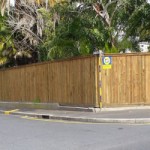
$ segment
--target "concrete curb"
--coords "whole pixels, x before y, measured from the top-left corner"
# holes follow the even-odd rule
[[[150,118],[129,118],[131,119],[127,118],[123,119],[119,118],[94,118],[80,117],[76,117],[64,116],[60,116],[45,114],[27,113],[29,112],[13,112],[9,114],[14,115],[23,116],[36,117],[42,119],[50,119],[55,120],[72,121],[79,122],[96,123],[113,123],[130,124],[146,124],[150,123]],[[0,110],[1,115],[2,114],[5,114],[5,111]]]
[[[78,107],[64,106],[60,106],[59,105],[58,110],[72,111],[76,111],[89,112],[99,112],[100,110],[100,108],[86,107]]]

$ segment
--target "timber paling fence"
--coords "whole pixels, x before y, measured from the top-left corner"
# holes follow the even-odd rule
[[[35,64],[12,68],[8,69],[4,69],[0,70],[0,101],[11,102],[35,102],[35,101],[43,103],[58,103],[61,105],[63,105],[99,107],[99,77],[98,56],[86,56],[88,57],[83,57],[59,61],[55,61]],[[141,104],[146,105],[150,104],[150,54],[138,53],[133,54],[111,54],[105,56],[112,56],[112,69],[102,70],[102,100],[103,106],[114,106],[133,105],[137,105]]]

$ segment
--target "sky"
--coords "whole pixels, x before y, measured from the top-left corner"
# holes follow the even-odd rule
[[[150,0],[147,0],[148,3],[150,3]]]
[[[10,5],[13,6],[15,5],[15,0],[10,0]]]

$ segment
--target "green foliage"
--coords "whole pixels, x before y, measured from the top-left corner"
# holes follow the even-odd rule
[[[106,26],[102,19],[96,16],[95,12],[90,9],[86,9],[86,6],[92,6],[93,1],[88,1],[85,3],[85,8],[81,11],[76,9],[71,3],[67,3],[64,5],[57,5],[51,12],[51,17],[57,11],[60,17],[59,23],[56,27],[53,36],[48,38],[44,40],[44,45],[43,50],[47,51],[47,59],[56,59],[69,57],[82,55],[86,55],[92,53],[94,48],[96,47],[103,50],[107,53],[116,53],[127,48],[132,49],[136,49],[137,40],[136,42],[135,39],[139,34],[139,28],[141,17],[143,13],[143,4],[146,8],[144,6],[144,10],[146,10],[146,13],[148,12],[149,4],[146,4],[145,1],[139,0],[122,0],[118,8],[116,3],[111,4],[108,9],[108,12],[111,18],[111,27]],[[142,28],[140,35],[143,40],[142,35],[146,35],[145,32],[146,32],[148,36],[148,31]],[[119,39],[119,32],[124,32],[125,35],[121,41]],[[108,1],[103,1],[103,5],[107,5]],[[132,40],[128,37],[132,36]],[[148,18],[146,23],[149,23]],[[47,20],[51,20],[48,17]],[[113,41],[113,45],[110,43]],[[114,32],[116,35],[114,36]]]
[[[132,51],[133,47],[133,44],[131,40],[124,38],[123,40],[119,41],[117,45],[117,49],[120,51],[124,51],[123,52],[127,49],[131,49]]]
[[[38,97],[34,99],[33,102],[34,103],[40,103],[41,101],[42,100]]]
[[[43,40],[42,38],[43,42],[38,45],[37,50],[38,48],[39,57],[39,61],[44,61],[48,60],[49,46],[49,45],[54,37],[55,33],[54,28],[54,24],[52,20],[52,12],[49,12],[51,11],[44,9],[46,8],[40,8],[39,10],[38,8],[38,13],[40,13],[41,14],[44,21]]]
[[[38,7],[37,14],[41,15],[43,23],[42,32],[41,43],[36,47],[31,47],[38,52],[39,61],[42,61],[65,58],[76,56],[92,54],[94,49],[97,48],[105,51],[105,53],[117,53],[120,51],[124,51],[128,48],[132,50],[137,50],[137,43],[140,41],[150,41],[150,5],[144,0],[122,0],[117,2],[114,0],[110,1],[106,0],[102,0],[102,6],[107,6],[107,12],[105,17],[108,17],[110,24],[104,18],[94,11],[93,7],[97,2],[97,0],[88,0],[83,3],[82,7],[77,8],[75,2],[79,1],[75,0],[74,1],[66,2],[65,3],[56,5],[52,8],[47,9],[42,7]],[[5,18],[0,17],[0,59],[6,62],[12,58],[15,52],[15,46],[12,39],[10,29],[8,29],[4,22]],[[124,34],[120,39],[120,34],[122,31]],[[15,36],[18,36],[18,33],[15,33]],[[35,30],[35,35],[37,34]],[[108,6],[109,1],[110,5]]]
[[[111,46],[107,43],[105,43],[105,48],[104,52],[107,53],[117,53],[118,51],[118,50],[115,46]]]
[[[0,16],[0,66],[6,65],[7,64],[11,66],[12,64],[13,66],[12,62],[12,58],[14,55],[16,51],[14,46],[13,39],[12,39],[10,30],[5,24],[7,18],[5,17]]]
[[[59,23],[56,27],[55,30],[55,34],[53,34],[53,38],[48,38],[43,42],[47,44],[43,47],[48,50],[48,58],[51,59],[67,58],[68,57],[83,55],[87,55],[93,53],[94,48],[96,47],[100,49],[103,49],[106,41],[109,40],[109,34],[107,29],[105,28],[103,23],[99,21],[99,18],[95,18],[95,14],[94,12],[90,10],[86,10],[82,12],[81,12],[77,10],[72,6],[68,4],[66,4],[62,6],[57,5],[54,9],[53,11],[55,14],[56,10],[60,17]]]
[[[128,4],[127,2],[124,6],[124,9],[117,15],[120,15],[119,18],[122,22],[125,28],[124,30],[126,34],[126,38],[131,36],[136,38],[138,36],[140,41],[150,41],[150,14],[150,4],[146,3],[146,1],[144,0],[127,0]]]

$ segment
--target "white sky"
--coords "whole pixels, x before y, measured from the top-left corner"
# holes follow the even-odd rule
[[[146,0],[148,1],[146,2],[150,4],[150,0]]]
[[[10,5],[13,6],[15,5],[15,0],[10,0]]]

